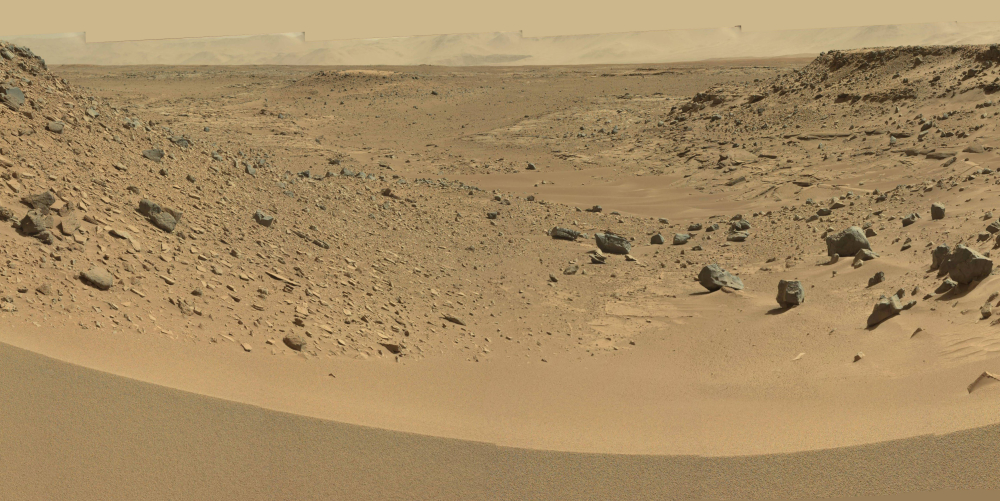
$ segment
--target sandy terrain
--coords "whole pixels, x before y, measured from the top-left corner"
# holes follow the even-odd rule
[[[134,498],[108,485],[133,478],[136,491],[174,499],[246,489],[241,498],[756,498],[888,494],[920,490],[996,488],[997,476],[978,467],[995,438],[997,385],[983,372],[1000,374],[1000,337],[992,311],[1000,291],[989,254],[996,246],[997,90],[997,47],[963,46],[829,52],[817,58],[646,65],[479,68],[405,67],[41,67],[41,62],[9,46],[2,65],[8,89],[0,117],[6,224],[0,230],[4,253],[0,375],[15,388],[0,403],[5,422],[23,422],[0,435],[0,454],[26,458],[8,489],[29,498],[57,497],[81,478],[93,478],[87,498]],[[827,238],[856,225],[875,255],[830,257]],[[712,293],[699,283],[699,274],[712,263],[739,277]],[[781,280],[800,280],[805,301],[787,309],[774,300]],[[596,233],[624,236],[630,253],[597,252]],[[950,246],[943,274],[931,267],[938,244]],[[552,238],[556,226],[585,234],[570,240]],[[66,453],[113,450],[72,462]],[[932,217],[932,203],[943,204],[944,218]]]

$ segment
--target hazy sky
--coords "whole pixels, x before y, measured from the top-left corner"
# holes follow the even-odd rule
[[[766,1],[728,0],[697,1],[583,0],[511,0],[469,1],[449,0],[317,1],[303,0],[222,2],[210,0],[172,0],[168,2],[113,0],[31,0],[7,2],[0,20],[0,36],[85,31],[89,41],[101,41],[292,32],[306,32],[307,40],[363,38],[431,34],[522,30],[526,36],[536,36],[667,29],[693,29],[742,25],[745,31],[950,21],[1000,21],[1000,13],[994,3],[982,1],[962,2],[962,8],[953,10],[939,0],[855,0],[818,2],[807,0],[770,0]]]

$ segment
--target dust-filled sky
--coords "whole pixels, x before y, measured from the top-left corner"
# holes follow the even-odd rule
[[[173,0],[169,2],[128,0],[49,0],[8,2],[0,19],[0,36],[87,31],[88,41],[102,41],[293,32],[306,32],[307,40],[365,38],[414,35],[522,30],[525,36],[539,36],[649,30],[709,28],[742,25],[745,31],[950,21],[968,22],[1000,20],[1000,12],[983,0],[964,2],[959,10],[937,0],[845,0],[830,2],[779,0],[754,1],[738,0],[690,1],[636,0],[505,0],[501,1],[437,0],[328,1],[306,0],[260,1]]]

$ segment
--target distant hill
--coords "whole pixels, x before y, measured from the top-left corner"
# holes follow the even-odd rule
[[[302,33],[87,43],[85,33],[38,35],[0,38],[29,48],[52,64],[131,65],[153,64],[176,65],[241,65],[264,64],[306,65],[562,65],[682,62],[712,59],[775,57],[880,46],[986,44],[1000,42],[1000,22],[960,23],[939,23],[752,32],[745,32],[739,27],[692,30],[653,31],[546,37],[525,37],[519,32],[477,33],[346,40],[311,41]]]

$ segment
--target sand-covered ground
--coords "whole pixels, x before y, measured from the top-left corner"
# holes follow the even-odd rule
[[[0,307],[4,392],[0,456],[22,458],[7,487],[21,498],[57,498],[77,487],[80,498],[465,499],[759,498],[864,495],[998,486],[986,463],[995,438],[997,384],[969,385],[985,372],[1000,373],[1000,335],[992,311],[1000,291],[989,254],[997,247],[997,48],[988,46],[894,48],[826,53],[817,58],[650,65],[483,68],[399,67],[45,67],[13,46],[2,61],[7,105],[0,112],[4,215]],[[832,257],[838,233],[852,226],[870,252]],[[783,309],[775,299],[781,280],[800,281],[805,302]],[[709,292],[698,276],[711,263],[728,272],[727,287]],[[619,235],[629,244],[628,255],[599,250],[594,235]]]

